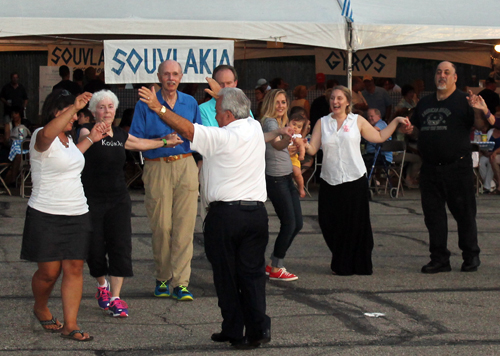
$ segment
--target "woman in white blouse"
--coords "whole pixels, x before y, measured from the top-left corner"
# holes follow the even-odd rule
[[[381,143],[387,140],[392,134],[400,123],[409,125],[409,119],[397,116],[383,131],[378,131],[364,118],[351,112],[351,91],[343,86],[336,86],[333,91],[330,98],[331,114],[320,119],[314,129],[310,143],[306,148],[307,154],[314,155],[321,146],[323,153],[323,161],[318,206],[318,213],[319,223],[325,240],[332,253],[331,269],[333,274],[344,275],[372,275],[371,255],[373,247],[373,239],[369,211],[369,194],[365,168],[360,149],[361,136],[370,142]]]

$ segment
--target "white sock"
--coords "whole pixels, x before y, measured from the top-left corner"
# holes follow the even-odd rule
[[[117,299],[121,299],[118,297],[111,297],[110,303],[111,302]]]
[[[100,285],[98,282],[98,286],[102,288],[103,287],[108,287],[109,286],[109,282],[105,279],[105,284],[104,285]]]

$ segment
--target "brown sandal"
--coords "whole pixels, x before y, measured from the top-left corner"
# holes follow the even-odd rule
[[[492,191],[488,194],[491,195],[500,195],[500,190],[495,189],[495,190]]]

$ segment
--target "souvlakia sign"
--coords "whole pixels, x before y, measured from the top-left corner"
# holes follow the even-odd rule
[[[183,69],[183,83],[203,83],[207,76],[211,76],[214,69],[220,64],[234,65],[234,41],[210,40],[158,40],[144,41],[140,40],[122,41],[104,41],[104,55],[106,83],[111,84],[138,83],[152,83],[158,81],[157,74],[159,65],[164,61],[170,59],[179,62]]]

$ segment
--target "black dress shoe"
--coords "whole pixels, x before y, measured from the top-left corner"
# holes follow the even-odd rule
[[[258,348],[261,344],[255,341],[254,342],[250,342],[245,336],[243,339],[237,340],[232,340],[231,343],[232,346],[237,349],[243,350],[247,350],[254,349]]]
[[[449,263],[450,262],[445,263],[441,263],[433,261],[430,261],[430,262],[422,267],[421,271],[422,273],[431,274],[442,272],[447,272],[451,271],[451,267]]]
[[[268,343],[271,341],[271,332],[270,328],[263,330],[259,336],[255,339],[250,339],[250,342],[253,343],[263,344]]]
[[[233,339],[225,335],[221,332],[222,333],[215,333],[211,335],[211,339],[215,342],[223,342],[232,341]]]
[[[464,272],[475,272],[480,265],[481,264],[480,260],[478,256],[474,257],[468,261],[464,261],[461,267],[461,271]]]

